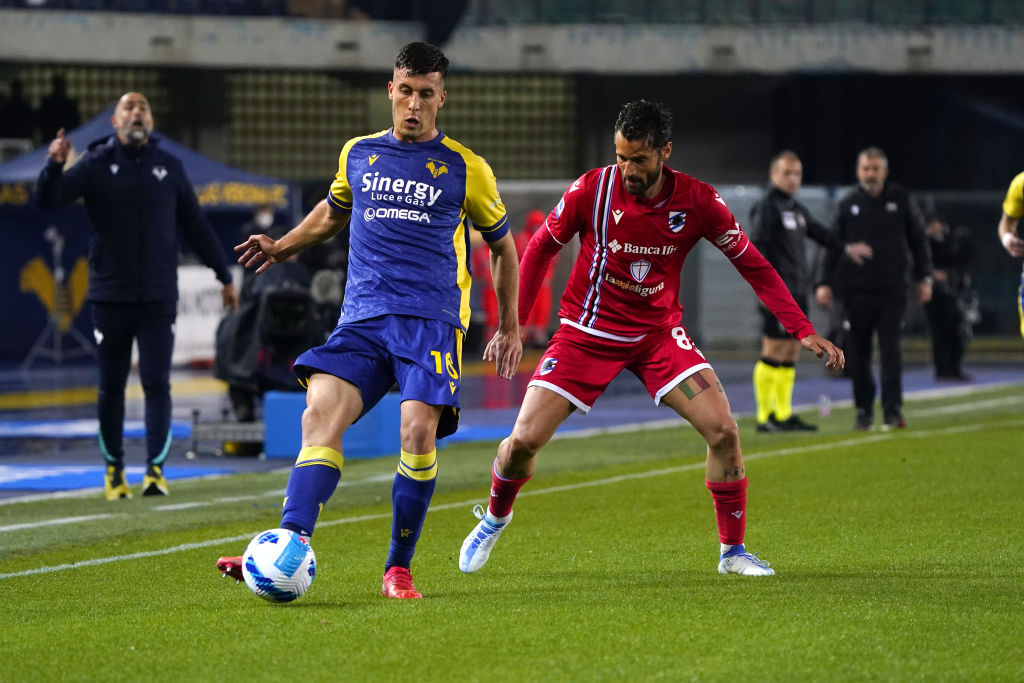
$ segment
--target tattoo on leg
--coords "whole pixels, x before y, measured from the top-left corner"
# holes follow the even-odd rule
[[[726,477],[730,477],[734,476],[738,478],[743,478],[745,475],[745,467],[741,465],[734,468],[726,467],[724,470],[724,474]]]
[[[687,399],[692,400],[698,395],[711,387],[710,383],[699,372],[686,379],[678,385],[680,389]]]

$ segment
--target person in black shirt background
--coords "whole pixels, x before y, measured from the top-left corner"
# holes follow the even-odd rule
[[[962,360],[969,335],[969,325],[960,306],[961,297],[970,291],[970,277],[968,269],[973,253],[973,247],[968,229],[962,226],[953,231],[942,216],[932,215],[927,218],[926,230],[932,255],[934,268],[933,275],[934,280],[932,297],[926,307],[932,338],[932,353],[936,379],[946,381],[966,381],[971,378],[962,371]]]
[[[832,247],[834,240],[831,231],[813,218],[808,210],[794,198],[802,183],[802,162],[795,152],[783,149],[772,158],[769,168],[771,184],[764,197],[752,207],[748,229],[749,238],[779,274],[795,300],[806,313],[812,282],[806,251],[806,241],[808,237],[826,247]],[[816,426],[807,423],[792,412],[792,398],[795,381],[795,363],[800,356],[801,344],[789,334],[775,316],[759,302],[762,325],[761,359],[754,366],[753,379],[756,408],[757,430],[763,432],[817,430]],[[852,246],[853,257],[870,253],[870,248],[862,243]]]
[[[888,181],[888,159],[878,147],[869,147],[858,154],[857,171],[858,185],[841,198],[833,220],[834,246],[824,254],[816,297],[818,303],[827,308],[832,302],[834,285],[845,304],[851,340],[846,351],[857,413],[855,428],[863,431],[872,428],[876,387],[871,368],[872,342],[877,332],[881,367],[881,398],[885,429],[906,427],[902,412],[902,363],[900,336],[906,305],[907,272],[912,259],[917,300],[924,305],[932,297],[932,268],[930,251],[921,212],[903,187]],[[864,241],[871,249],[870,255],[857,262],[851,254],[852,245]]]
[[[80,126],[80,116],[78,104],[76,100],[68,96],[65,76],[56,73],[51,80],[51,92],[42,100],[37,114],[39,130],[43,140],[52,140],[56,136],[58,129],[72,130]]]

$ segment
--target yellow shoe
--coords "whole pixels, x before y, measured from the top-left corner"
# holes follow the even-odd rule
[[[161,466],[149,464],[143,480],[142,491],[142,496],[154,496],[158,495],[167,496],[169,493],[167,482],[162,473]]]
[[[123,467],[120,468],[113,465],[108,465],[104,479],[105,487],[105,498],[108,500],[116,500],[120,499],[131,498],[132,495],[125,481]]]

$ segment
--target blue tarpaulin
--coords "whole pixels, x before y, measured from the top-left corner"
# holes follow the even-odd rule
[[[206,157],[155,132],[160,141],[160,147],[176,157],[182,162],[199,196],[201,205],[207,209],[251,210],[262,203],[268,203],[292,217],[299,208],[300,197],[297,188],[282,180],[242,170]],[[21,190],[11,187],[0,190],[0,204],[28,204],[28,191],[45,165],[49,143],[0,166],[0,184],[7,186],[22,185]],[[92,142],[115,134],[110,120],[114,112],[113,108],[97,115],[68,134],[76,154],[82,154]]]

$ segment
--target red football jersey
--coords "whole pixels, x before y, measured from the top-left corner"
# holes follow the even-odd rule
[[[659,196],[651,200],[626,193],[616,164],[589,171],[572,184],[546,219],[546,231],[562,246],[578,235],[581,247],[561,300],[559,317],[592,334],[633,340],[653,329],[680,323],[682,310],[679,300],[681,269],[687,254],[701,238],[709,240],[727,257],[791,334],[799,338],[815,332],[777,273],[746,236],[719,194],[709,185],[664,166],[665,186]],[[524,293],[533,290],[535,273],[525,254],[523,263]],[[531,243],[541,244],[543,226]]]

